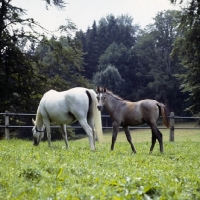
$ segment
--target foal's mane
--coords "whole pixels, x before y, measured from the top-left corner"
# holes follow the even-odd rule
[[[112,96],[116,99],[122,101],[124,101],[124,99],[119,96],[114,94],[114,93],[109,90],[106,90],[106,93]]]

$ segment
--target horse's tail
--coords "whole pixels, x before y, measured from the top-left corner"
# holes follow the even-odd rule
[[[103,138],[102,126],[101,113],[97,108],[98,102],[96,96],[96,94],[94,90],[89,90],[90,96],[91,94],[92,102],[92,110],[94,121],[95,129],[97,134],[97,138],[99,142],[102,142]]]
[[[168,128],[170,128],[170,124],[168,119],[166,106],[165,105],[161,103],[157,103],[158,107],[159,107],[160,113],[162,117],[163,124]]]

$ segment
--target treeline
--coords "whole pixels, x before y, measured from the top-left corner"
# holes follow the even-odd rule
[[[143,31],[137,24],[133,25],[133,20],[129,15],[124,15],[117,17],[110,15],[101,19],[97,24],[94,20],[93,26],[85,32],[79,30],[76,34],[76,38],[81,41],[84,54],[83,56],[85,65],[84,68],[83,76],[90,80],[96,85],[106,86],[106,87],[122,97],[131,101],[135,101],[148,98],[157,100],[167,104],[169,110],[174,112],[179,115],[185,115],[184,109],[189,105],[185,100],[188,98],[188,94],[182,93],[180,89],[181,81],[175,77],[177,74],[184,73],[184,68],[180,65],[180,61],[176,56],[172,60],[170,55],[172,51],[174,41],[179,35],[178,26],[180,18],[180,12],[172,10],[158,13],[154,19],[154,23],[148,26]]]

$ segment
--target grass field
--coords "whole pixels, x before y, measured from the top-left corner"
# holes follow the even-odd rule
[[[157,143],[152,154],[149,154],[150,143],[151,137],[150,130],[134,130],[131,134],[138,154],[132,154],[131,149],[123,133],[119,133],[114,151],[110,151],[111,134],[107,133],[104,136],[104,142],[101,144],[97,143],[97,150],[94,152],[89,150],[89,145],[87,137],[81,140],[69,142],[70,148],[66,151],[64,141],[58,141],[52,142],[52,147],[48,147],[47,142],[43,142],[37,147],[33,146],[31,141],[26,141],[14,139],[8,141],[4,140],[0,140],[0,200],[10,199],[14,200],[23,199],[39,199],[43,200],[70,199],[81,199],[85,200],[94,199],[110,200],[131,199],[144,199],[148,200],[153,199],[178,199],[182,200],[195,199],[200,199],[200,132],[195,130],[190,131],[186,130],[177,130],[175,133],[175,142],[169,142],[169,130],[162,130],[164,137],[164,154],[159,154],[159,147]]]

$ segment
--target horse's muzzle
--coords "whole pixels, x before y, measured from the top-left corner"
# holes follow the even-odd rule
[[[38,143],[37,138],[34,138],[33,144],[34,146],[38,146],[39,145],[39,141]]]
[[[100,112],[102,110],[102,106],[100,105],[97,106],[97,107]]]

